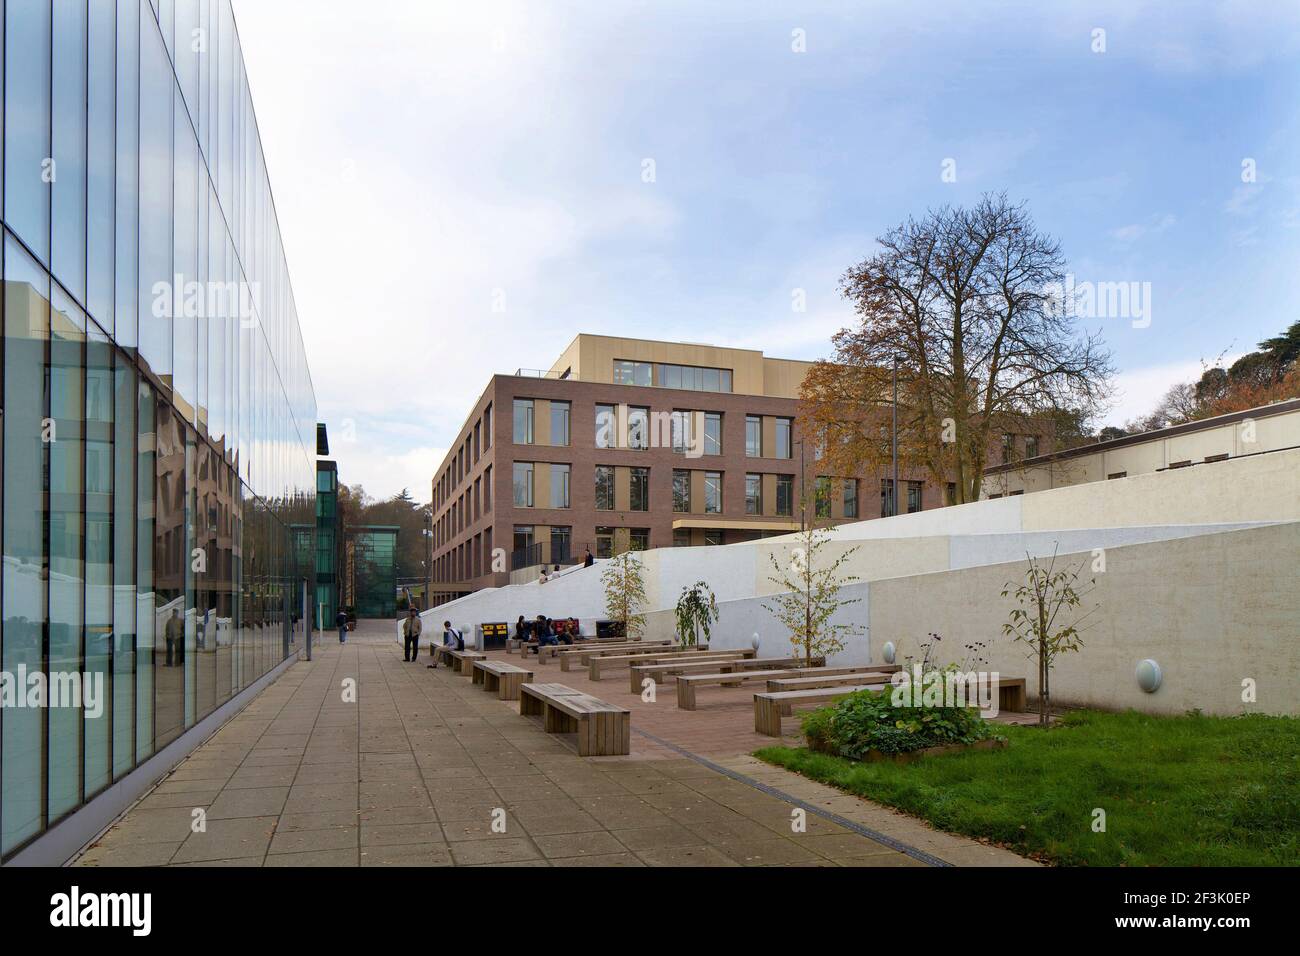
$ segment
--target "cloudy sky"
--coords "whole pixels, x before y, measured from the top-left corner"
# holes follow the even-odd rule
[[[1242,353],[1297,319],[1300,181],[1295,162],[1300,131],[1300,6],[1292,2],[797,2],[444,2],[440,0],[233,0],[318,399],[343,480],[382,497],[405,488],[427,501],[432,473],[491,373],[548,366],[578,331],[740,345],[795,359],[827,356],[829,335],[852,318],[835,288],[845,267],[873,252],[873,238],[908,215],[1000,190],[1027,202],[1040,228],[1060,239],[1077,282],[1150,282],[1149,322],[1096,318],[1121,370],[1111,422],[1146,412],[1170,383],[1198,375],[1202,362]],[[794,289],[806,291],[806,312],[791,310]]]

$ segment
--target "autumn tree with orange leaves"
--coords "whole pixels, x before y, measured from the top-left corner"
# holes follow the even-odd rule
[[[899,473],[924,471],[938,485],[955,479],[957,503],[977,500],[989,456],[1005,432],[1025,433],[1061,409],[1086,417],[1099,410],[1109,390],[1112,365],[1098,334],[1079,331],[1071,314],[1051,292],[1063,284],[1066,265],[1057,241],[1038,232],[1023,204],[1012,204],[1002,195],[985,195],[975,207],[944,207],[896,226],[878,239],[878,251],[843,274],[840,292],[853,303],[859,323],[833,336],[834,359],[816,362],[803,381],[799,413],[802,430],[820,443],[823,468],[845,475],[887,470],[891,459],[892,363],[899,361]]]

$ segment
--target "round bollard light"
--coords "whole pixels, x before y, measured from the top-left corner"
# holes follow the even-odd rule
[[[1152,659],[1145,659],[1138,663],[1136,670],[1136,679],[1141,689],[1147,693],[1154,693],[1159,689],[1162,683],[1162,671],[1158,663]]]
[[[752,634],[751,644],[756,653],[760,646],[760,640],[759,636],[757,632]]]
[[[882,648],[882,653],[885,663],[893,665],[896,659],[896,649],[893,641],[887,641]]]

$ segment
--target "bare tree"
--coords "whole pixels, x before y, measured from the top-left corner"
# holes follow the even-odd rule
[[[1113,370],[1098,333],[1079,333],[1071,313],[1051,290],[1063,288],[1066,265],[1056,241],[1038,232],[1023,204],[1010,204],[1004,195],[990,195],[971,208],[945,207],[893,228],[878,240],[880,251],[846,271],[840,289],[854,304],[860,323],[833,336],[834,360],[815,363],[803,383],[800,413],[804,429],[821,437],[828,464],[843,475],[881,469],[889,460],[893,362],[899,362],[899,468],[924,471],[939,485],[956,475],[957,502],[977,500],[990,451],[1000,445],[1003,431],[1049,429],[1050,414],[1065,408],[1086,417],[1103,405]]]

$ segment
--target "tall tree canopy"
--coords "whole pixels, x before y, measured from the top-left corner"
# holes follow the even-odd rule
[[[1261,406],[1276,402],[1300,397],[1300,321],[1296,321],[1280,334],[1260,342],[1257,350],[1242,356],[1225,369],[1219,364],[1205,368],[1198,381],[1174,383],[1151,412],[1125,424],[1125,432],[1134,434]]]
[[[878,239],[879,251],[846,271],[840,292],[854,304],[859,324],[833,336],[834,359],[815,363],[802,385],[800,415],[803,427],[821,440],[824,461],[842,475],[880,469],[890,460],[891,375],[896,357],[899,369],[899,466],[926,471],[936,484],[955,476],[958,502],[977,500],[989,455],[1005,431],[1034,430],[1033,419],[1063,410],[1086,419],[1097,412],[1109,391],[1111,361],[1097,334],[1082,333],[1051,289],[1063,287],[1066,265],[1057,241],[1038,232],[1023,203],[1013,204],[1000,194],[986,195],[975,207],[944,207],[898,225]]]

